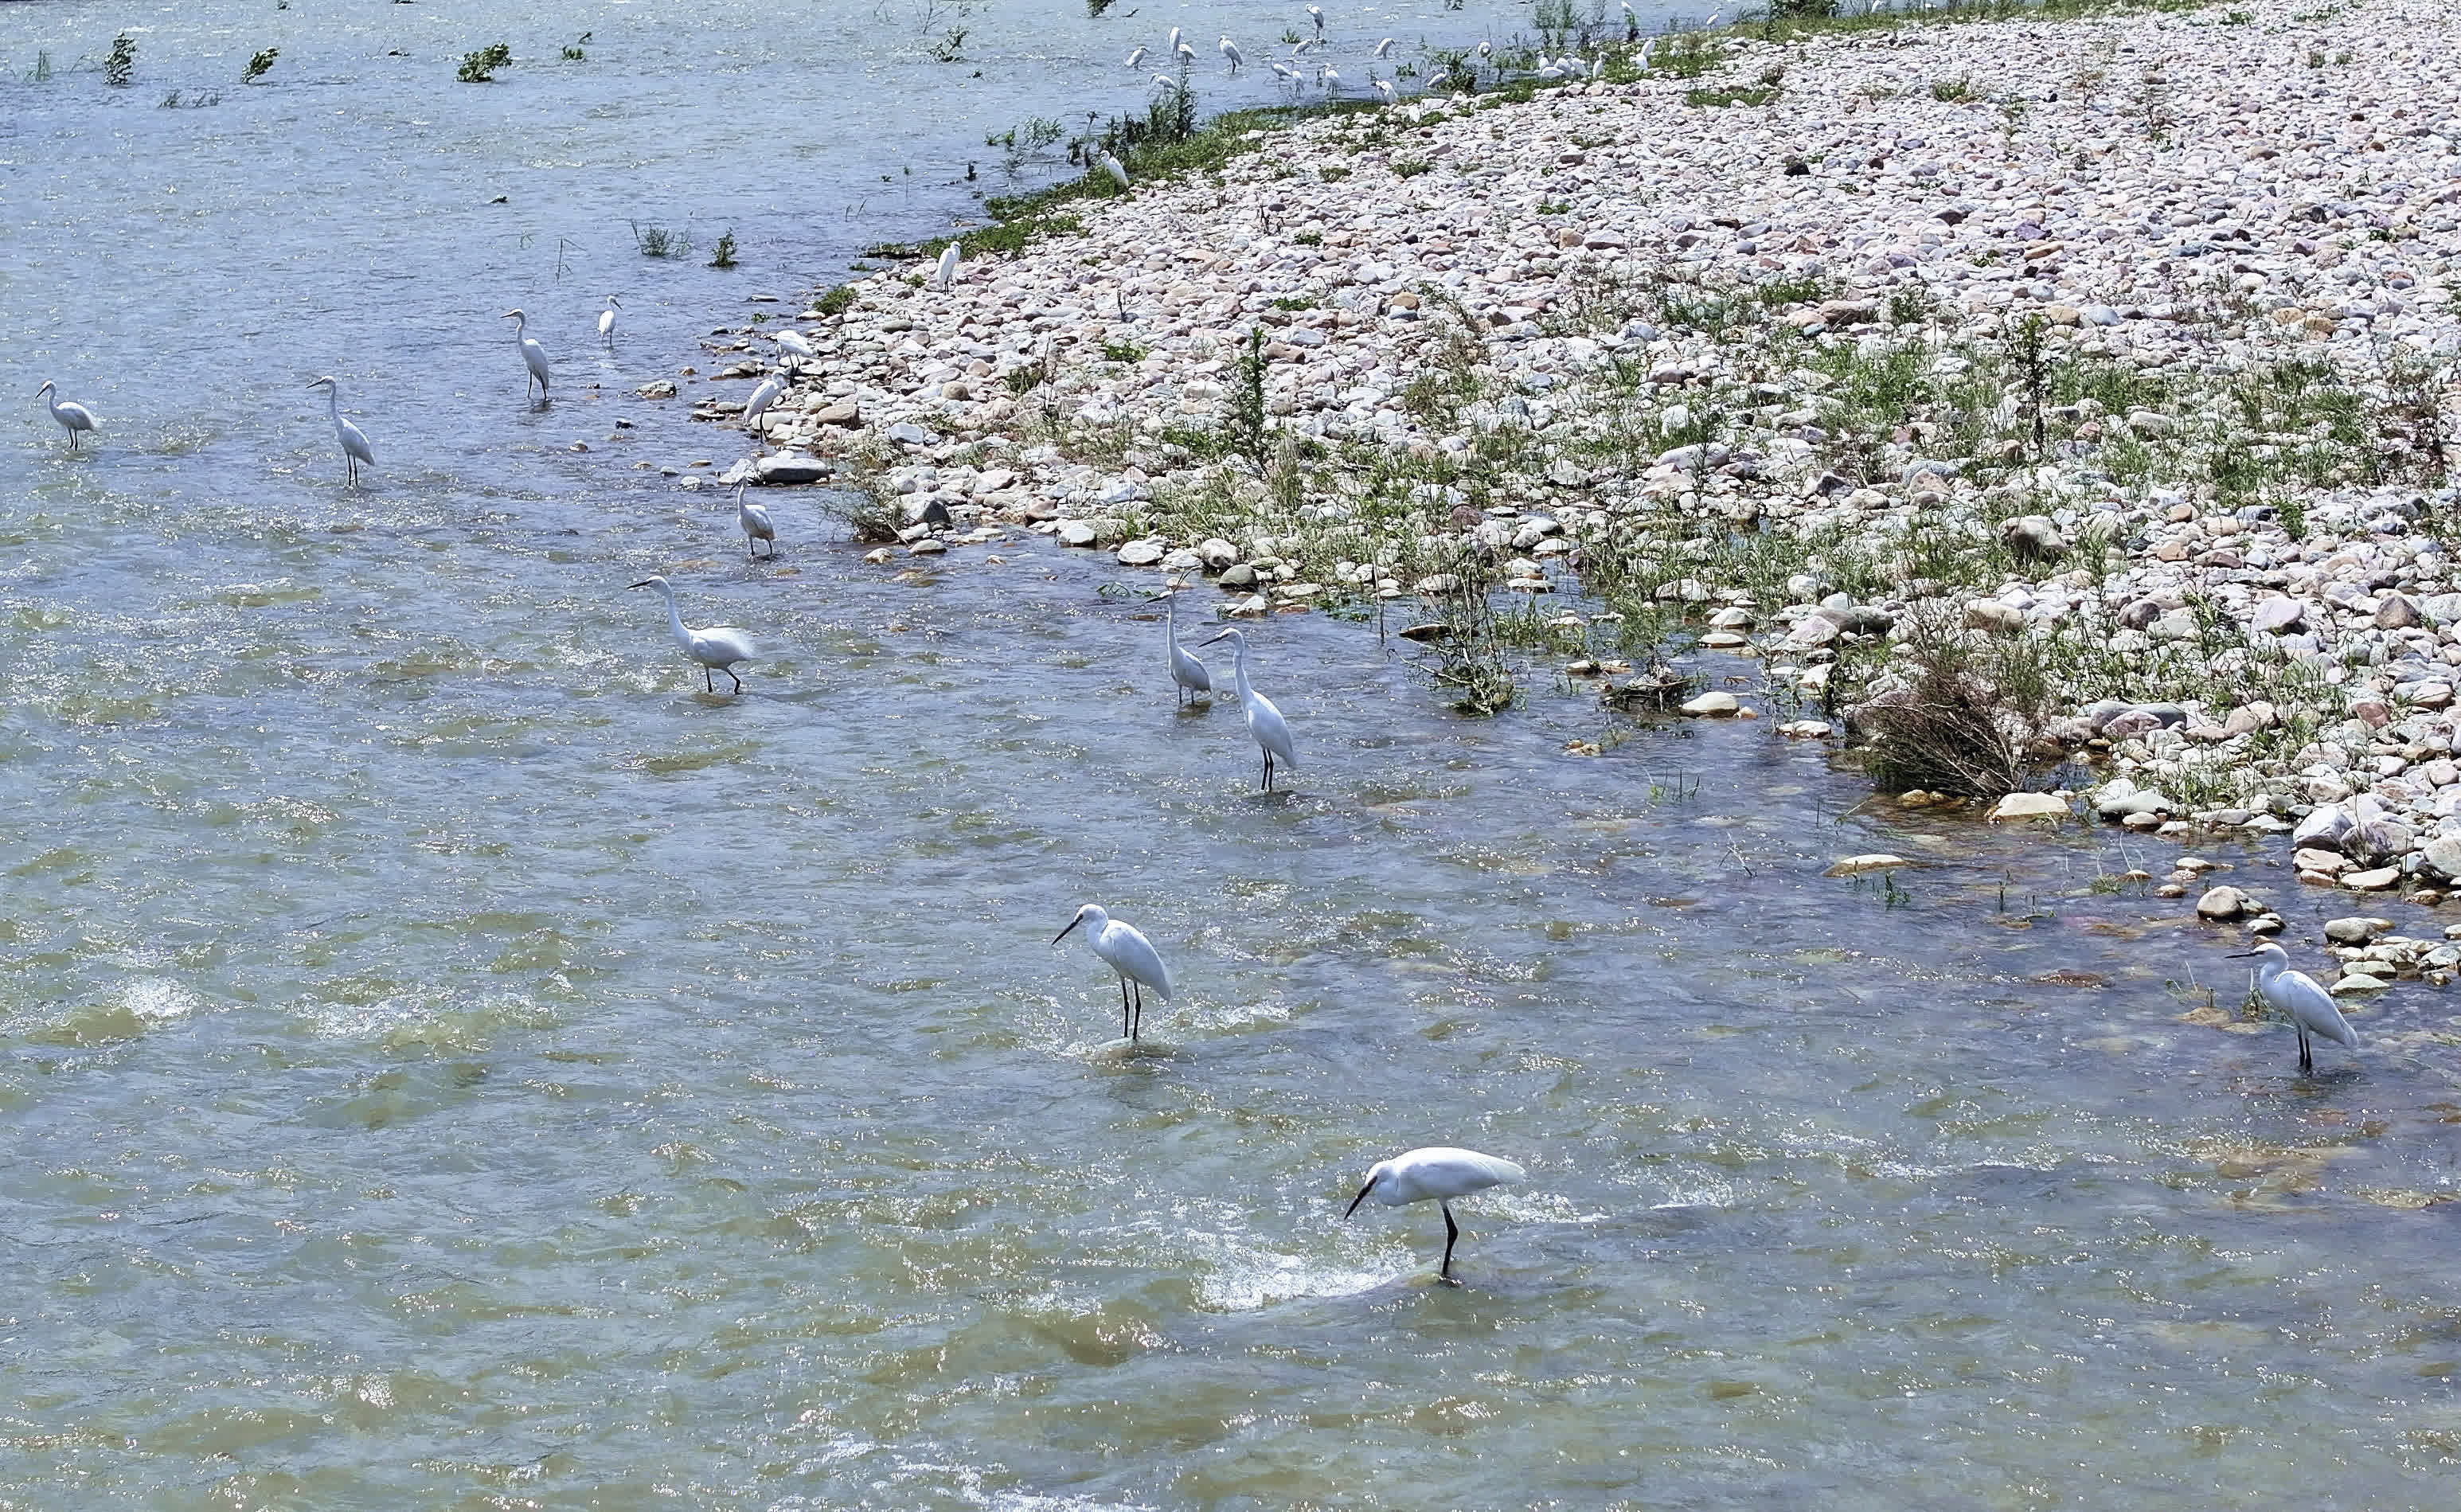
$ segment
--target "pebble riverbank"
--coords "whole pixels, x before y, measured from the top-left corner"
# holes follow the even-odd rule
[[[1621,592],[1692,613],[1700,645],[1763,657],[1774,702],[1822,697],[1842,659],[1887,652],[1927,616],[1980,643],[2043,643],[2058,713],[2014,734],[2039,750],[2087,751],[2110,780],[2076,799],[2108,820],[2182,839],[2217,828],[2293,832],[2303,882],[2420,897],[2461,883],[2461,576],[2438,534],[2461,506],[2446,474],[2460,332],[2449,287],[2461,273],[2461,107],[2449,81],[2461,26],[2432,0],[2238,7],[1823,32],[1785,40],[1740,29],[1521,99],[1446,95],[1299,122],[1214,172],[1070,204],[1081,229],[966,264],[945,290],[919,263],[849,285],[850,305],[799,326],[815,350],[763,422],[776,452],[744,476],[805,482],[852,458],[903,529],[880,560],[991,544],[1020,528],[1224,589],[1226,613],[1430,591],[1449,552],[1492,561],[1499,583],[1536,594],[1613,558]],[[1730,572],[1737,535],[1797,552],[1751,583]],[[756,374],[775,327],[740,332],[736,377]],[[1254,375],[1264,426],[1237,445],[1239,387]],[[2003,817],[2057,817],[2071,805],[2020,794]]]

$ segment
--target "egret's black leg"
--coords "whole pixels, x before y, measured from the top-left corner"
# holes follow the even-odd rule
[[[1445,1220],[1447,1238],[1440,1269],[1440,1279],[1448,1283],[1452,1282],[1449,1267],[1454,1246],[1458,1237],[1458,1226],[1446,1202],[1440,1201],[1440,1207]]]
[[[1263,756],[1263,776],[1260,791],[1270,792],[1273,767],[1272,754],[1268,750]]]
[[[705,677],[705,690],[714,694],[714,676],[706,664],[704,668]]]
[[[2300,1068],[2302,1075],[2313,1075],[2312,1051],[2309,1036],[2303,1024],[2296,1024],[2300,1055]]]
[[[1129,980],[1124,974],[1118,979],[1123,1000],[1123,1037],[1129,1037],[1132,1031],[1131,1005],[1129,991]]]
[[[1142,983],[1137,982],[1133,984],[1134,1000],[1134,1013],[1129,1036],[1133,1042],[1141,1036],[1142,1013]]]
[[[732,693],[740,694],[741,687],[739,676],[734,673],[730,667],[729,671],[731,681],[733,685]]]

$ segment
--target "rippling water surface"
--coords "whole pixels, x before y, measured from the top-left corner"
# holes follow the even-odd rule
[[[2102,835],[2024,839],[1856,804],[1857,783],[1759,726],[1629,728],[1539,672],[1526,709],[1487,723],[1443,713],[1396,641],[1316,616],[1255,627],[1257,672],[1300,732],[1295,790],[1261,798],[1234,709],[1174,712],[1147,613],[1096,591],[1116,569],[1025,540],[908,573],[864,565],[809,497],[778,496],[780,563],[745,564],[722,507],[631,463],[731,459],[742,443],[618,394],[684,364],[743,292],[806,289],[848,245],[952,212],[954,192],[855,207],[853,119],[947,173],[979,127],[921,90],[1053,113],[1112,34],[1077,16],[980,13],[987,79],[960,84],[863,12],[717,7],[319,8],[182,7],[149,18],[131,92],[67,69],[118,24],[82,7],[0,7],[0,60],[20,76],[49,49],[55,78],[0,85],[0,335],[19,392],[54,375],[107,418],[89,456],[21,397],[0,430],[0,1505],[14,1507],[1928,1507],[2447,1506],[2461,1436],[2454,1003],[2405,986],[2360,1020],[2369,1047],[2302,1084],[2286,1030],[2238,1034],[2181,1021],[2208,989],[2237,997],[2227,938],[2098,881],[2166,852]],[[1443,1226],[1432,1209],[1340,1211],[1370,1159],[1431,1141],[1510,1155],[1530,1180],[1464,1203],[1463,1288],[1429,1285]],[[1112,1044],[1115,990],[1063,923],[1092,899],[1143,926],[1182,979],[1138,1054]],[[633,578],[671,573],[691,619],[743,625],[768,649],[739,699],[699,693]],[[753,268],[643,264],[624,215],[737,228]],[[338,370],[385,465],[352,493],[302,383]],[[525,410],[502,308],[554,322],[559,399]],[[452,55],[503,33],[524,60],[490,90],[440,83]],[[2328,911],[2258,853],[2227,851],[2306,933]],[[611,353],[581,338],[606,285],[648,293]],[[1921,862],[1890,884],[1820,876],[1837,856],[1887,848]],[[273,85],[231,87],[238,58],[280,42]],[[526,60],[591,29],[587,67]],[[222,105],[159,109],[193,75]]]

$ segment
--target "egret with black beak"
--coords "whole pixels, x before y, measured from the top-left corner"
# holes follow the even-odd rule
[[[1287,770],[1296,771],[1295,749],[1288,726],[1277,707],[1252,688],[1245,662],[1247,649],[1244,637],[1237,629],[1227,629],[1202,644],[1209,645],[1227,640],[1232,645],[1234,661],[1234,685],[1248,730],[1259,745],[1264,756],[1262,790],[1270,792],[1274,762],[1278,758]]]
[[[1382,1205],[1397,1206],[1436,1199],[1444,1217],[1447,1236],[1439,1274],[1444,1283],[1457,1285],[1450,1271],[1450,1259],[1460,1231],[1448,1202],[1500,1184],[1520,1182],[1527,1174],[1521,1165],[1507,1160],[1457,1147],[1424,1147],[1376,1163],[1343,1216],[1346,1220],[1371,1195]]]
[[[2256,958],[2259,995],[2266,1004],[2288,1014],[2297,1030],[2301,1074],[2313,1075],[2311,1035],[2323,1037],[2353,1051],[2359,1047],[2357,1034],[2342,1014],[2332,994],[2305,973],[2289,969],[2287,953],[2279,945],[2267,942],[2249,950],[2232,953],[2233,958]]]
[[[1111,919],[1104,907],[1090,904],[1081,906],[1073,920],[1052,942],[1056,945],[1081,925],[1088,926],[1089,943],[1095,953],[1117,973],[1123,996],[1123,1037],[1135,1041],[1141,1031],[1143,989],[1151,986],[1166,1002],[1173,995],[1169,972],[1146,936],[1130,925]]]

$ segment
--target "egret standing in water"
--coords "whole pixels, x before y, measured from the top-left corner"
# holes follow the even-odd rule
[[[952,239],[945,247],[937,262],[933,279],[936,287],[943,292],[952,289],[960,266],[961,253],[958,242]]]
[[[1438,1201],[1445,1221],[1447,1238],[1439,1274],[1444,1283],[1457,1285],[1448,1267],[1459,1231],[1448,1203],[1453,1199],[1469,1195],[1498,1184],[1520,1182],[1527,1175],[1522,1166],[1507,1160],[1455,1147],[1424,1147],[1376,1163],[1343,1216],[1346,1220],[1371,1195],[1382,1205],[1397,1206],[1430,1199]]]
[[[307,388],[326,387],[329,394],[329,413],[339,443],[345,455],[347,481],[356,484],[358,468],[362,463],[372,468],[376,464],[370,441],[361,430],[338,414],[338,382],[329,374],[312,381]]]
[[[529,374],[530,381],[536,384],[541,401],[546,400],[551,375],[551,367],[548,357],[540,342],[525,333],[526,316],[520,309],[505,312],[503,317],[517,320],[517,345]],[[525,385],[525,398],[529,391]]]
[[[606,297],[607,308],[599,318],[597,330],[603,341],[610,346],[616,323],[616,310],[621,305],[616,296],[611,293]]]
[[[1209,672],[1203,662],[1183,647],[1176,636],[1175,620],[1175,598],[1173,592],[1166,591],[1158,595],[1166,605],[1167,662],[1182,705],[1200,692],[1210,696],[1212,689]]]
[[[1381,79],[1373,79],[1373,87],[1386,104],[1396,103],[1397,98],[1395,88],[1391,82]]]
[[[1387,58],[1396,39],[1388,36],[1381,39],[1373,50],[1372,55],[1377,58]]]
[[[97,422],[96,416],[81,404],[59,399],[54,381],[48,380],[37,390],[36,398],[45,398],[52,416],[68,431],[73,450],[78,447],[80,434],[96,430]]]
[[[1219,50],[1229,62],[1230,74],[1235,75],[1244,61],[1244,57],[1241,52],[1228,36],[1224,35],[1220,38]]]
[[[739,529],[745,534],[747,542],[747,558],[758,558],[753,544],[757,541],[769,542],[769,556],[774,558],[776,534],[773,521],[764,505],[747,500],[744,496],[748,480],[738,482],[735,499]]]
[[[758,384],[746,402],[743,413],[746,422],[765,438],[765,413],[785,392],[786,386],[782,378],[774,374],[765,377]]]
[[[1134,1041],[1141,1032],[1143,988],[1152,987],[1166,1002],[1173,995],[1168,970],[1146,937],[1132,926],[1111,919],[1103,907],[1090,904],[1081,906],[1069,926],[1054,938],[1055,946],[1081,925],[1088,926],[1089,942],[1095,953],[1118,974],[1123,997],[1124,1037]]]
[[[1176,54],[1183,48],[1183,29],[1174,26],[1169,32],[1166,41],[1166,53]]]
[[[2332,994],[2305,973],[2289,969],[2286,950],[2268,941],[2248,951],[2232,953],[2234,958],[2258,958],[2258,993],[2267,1005],[2289,1015],[2297,1031],[2301,1074],[2314,1074],[2310,1035],[2327,1038],[2352,1051],[2358,1048],[2358,1036],[2342,1014]]]
[[[1248,729],[1260,747],[1264,757],[1262,790],[1270,792],[1274,761],[1278,758],[1287,770],[1295,771],[1297,766],[1290,731],[1280,712],[1269,699],[1252,690],[1245,663],[1246,644],[1243,634],[1235,629],[1227,629],[1202,644],[1208,645],[1226,640],[1232,644],[1234,662],[1234,685]]]
[[[1312,20],[1316,36],[1320,40],[1325,28],[1325,21],[1323,13],[1317,6],[1312,4],[1305,7],[1306,12]]]
[[[629,586],[632,588],[654,587],[664,597],[673,635],[686,655],[704,667],[706,690],[714,694],[714,671],[728,670],[734,692],[740,693],[741,682],[732,669],[735,664],[755,660],[758,651],[745,632],[733,627],[717,626],[695,630],[682,624],[672,586],[664,576],[655,576]]]

